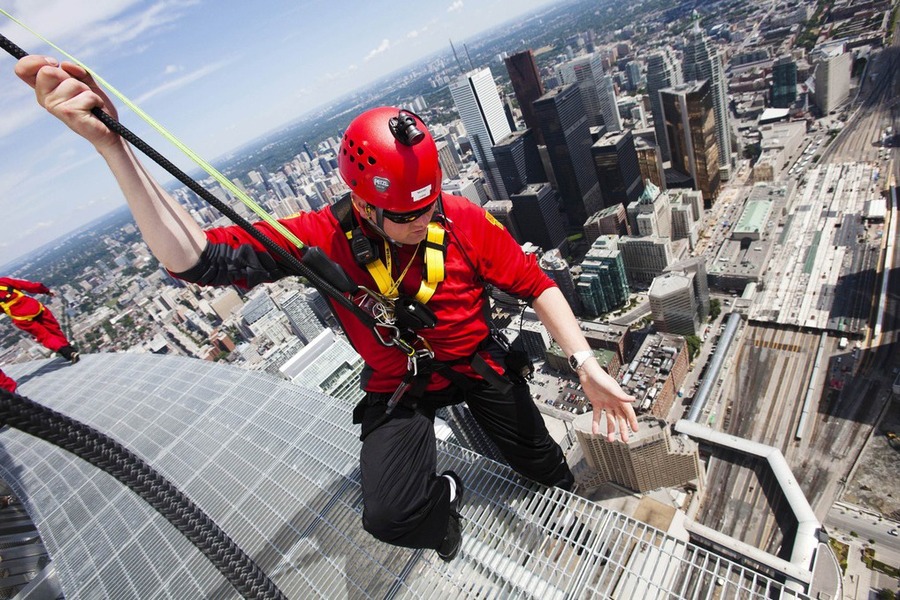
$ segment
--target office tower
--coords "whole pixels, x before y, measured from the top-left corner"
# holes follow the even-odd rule
[[[558,67],[557,72],[563,85],[574,84],[578,85],[588,119],[589,126],[605,125],[607,131],[618,131],[622,129],[621,119],[618,114],[611,78],[604,74],[601,56],[597,53],[578,57]]]
[[[608,132],[612,132],[621,131],[623,127],[621,117],[618,108],[617,98],[615,92],[615,88],[612,76],[608,75],[601,75],[597,82],[597,89],[600,106],[600,111],[603,118],[603,122]]]
[[[694,296],[698,305],[699,317],[701,323],[705,320],[709,313],[709,308],[710,300],[705,258],[701,257],[684,259],[669,266],[664,272],[665,274],[670,272],[694,275],[692,282]]]
[[[287,316],[292,329],[306,344],[319,335],[325,327],[325,323],[319,319],[313,309],[313,303],[316,296],[320,296],[319,292],[311,287],[301,290],[290,290],[275,299],[275,302]]]
[[[696,335],[700,326],[697,303],[695,298],[693,282],[694,274],[667,272],[653,280],[649,292],[649,297],[654,326],[657,331],[683,335]]]
[[[641,66],[640,62],[636,60],[631,60],[626,66],[626,78],[627,84],[626,89],[629,91],[634,91],[641,87],[642,79]]]
[[[718,158],[719,154],[715,129],[715,120],[712,95],[709,80],[699,82],[695,81],[659,91],[662,101],[667,137],[669,141],[673,168],[693,179],[694,188],[702,191],[706,207],[711,206],[717,196],[720,184]]]
[[[575,282],[571,274],[568,264],[558,249],[554,248],[544,253],[539,260],[539,267],[556,283],[569,305],[573,312],[577,315],[582,313],[582,308]]]
[[[601,241],[590,249],[581,263],[582,273],[578,281],[578,290],[586,315],[596,317],[621,307],[628,302],[630,292],[621,253],[617,248],[606,246],[605,241]]]
[[[634,237],[626,236],[619,239],[618,247],[621,252],[628,282],[631,287],[648,287],[653,279],[661,274],[674,260],[669,238],[647,237]]]
[[[641,178],[633,136],[630,129],[623,132],[606,133],[590,148],[601,193],[604,209],[619,203],[625,205],[636,200],[645,189]]]
[[[630,435],[628,443],[606,441],[606,433],[592,434],[592,416],[590,412],[575,417],[573,424],[587,464],[601,475],[604,479],[640,493],[645,493],[661,488],[682,486],[693,481],[701,481],[701,471],[698,445],[684,436],[671,437],[666,421],[650,416],[639,417],[639,430]]]
[[[445,140],[436,141],[439,162],[444,179],[451,179],[457,177],[459,174],[458,162],[454,158],[450,143]]]
[[[662,156],[662,148],[654,143],[648,142],[645,138],[641,137],[635,136],[635,150],[641,177],[644,182],[651,182],[662,190],[666,190],[665,174]]]
[[[450,84],[449,89],[458,112],[465,127],[477,161],[484,172],[494,199],[506,199],[508,195],[504,187],[491,148],[511,132],[496,84],[489,68],[467,72]]]
[[[596,239],[602,235],[628,235],[627,217],[625,207],[621,204],[616,204],[600,211],[591,216],[585,225],[584,230],[587,241],[592,244]]]
[[[588,217],[601,208],[601,198],[598,184],[590,153],[591,140],[587,119],[578,86],[571,84],[548,92],[533,104],[543,132],[550,161],[569,226],[572,230],[581,230]]]
[[[484,187],[479,180],[472,179],[467,175],[462,175],[457,179],[449,180],[445,180],[442,186],[443,192],[468,198],[472,203],[482,207],[488,200]]]
[[[772,77],[771,106],[777,108],[788,108],[793,105],[797,98],[797,63],[789,56],[782,56],[775,60],[772,67]]]
[[[625,207],[632,236],[645,236],[670,237],[671,232],[670,199],[668,193],[662,192],[653,183],[648,183],[638,200]]]
[[[533,131],[538,145],[544,145],[543,138],[532,104],[544,94],[544,89],[532,51],[530,49],[507,56],[504,60],[516,98],[526,126]]]
[[[505,188],[509,194],[517,193],[526,185],[530,183],[541,183],[547,180],[536,142],[534,133],[530,128],[525,130],[513,132],[501,140],[492,149],[501,178]]]
[[[366,395],[359,384],[359,376],[364,366],[362,358],[344,338],[338,336],[330,329],[323,329],[303,348],[282,365],[279,370],[282,376],[300,386],[321,392],[352,407]]]
[[[692,218],[690,207],[685,205],[677,204],[671,205],[671,220],[672,228],[670,238],[675,241],[684,239],[688,241],[688,247],[692,250],[696,248],[699,237],[699,228]]]
[[[666,47],[662,51],[649,55],[647,62],[647,92],[650,102],[657,142],[661,153],[663,163],[672,160],[667,139],[661,101],[659,94],[660,90],[678,85],[682,83],[681,67],[674,53],[670,48]],[[654,182],[661,187],[660,183]]]
[[[849,90],[853,58],[851,53],[845,52],[843,44],[836,44],[825,49],[819,54],[814,73],[815,89],[814,100],[822,115],[827,115],[849,97]]]
[[[566,230],[563,216],[560,211],[560,201],[558,193],[547,183],[541,184],[529,184],[517,193],[510,196],[513,206],[512,217],[521,239],[517,238],[520,243],[531,242],[545,249],[557,248],[566,239]]]
[[[730,179],[731,165],[731,127],[727,96],[727,84],[721,56],[709,39],[700,29],[699,21],[695,21],[694,27],[690,33],[684,51],[683,77],[685,82],[708,80],[712,97],[720,179],[725,180]]]

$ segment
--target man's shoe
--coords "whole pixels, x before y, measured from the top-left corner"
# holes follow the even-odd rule
[[[464,487],[461,479],[455,472],[447,470],[440,475],[445,476],[453,479],[456,485],[456,495],[453,501],[450,502],[449,512],[448,527],[446,535],[439,548],[437,549],[438,555],[443,561],[448,562],[452,561],[457,555],[461,547],[461,536],[462,524],[459,509],[462,502],[464,491]]]
[[[73,364],[79,362],[80,358],[79,352],[75,351],[74,351],[69,358],[70,363]]]

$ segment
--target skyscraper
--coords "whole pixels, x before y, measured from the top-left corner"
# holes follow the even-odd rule
[[[539,183],[547,180],[541,160],[534,133],[530,128],[525,130],[513,132],[501,140],[492,149],[502,181],[508,194],[518,193],[527,183]]]
[[[591,140],[587,118],[578,85],[570,84],[548,92],[533,104],[543,132],[549,157],[570,228],[580,231],[589,216],[601,209],[601,198],[595,170],[593,166],[590,152]]]
[[[668,193],[663,192],[649,181],[642,193],[636,201],[629,204],[626,208],[630,230],[633,236],[647,236],[670,237],[671,231],[670,199]]]
[[[667,137],[669,141],[673,168],[693,178],[695,189],[702,191],[706,207],[711,206],[717,195],[720,183],[718,159],[719,154],[715,126],[715,119],[711,89],[709,79],[701,82],[695,81],[659,91],[662,101]]]
[[[558,247],[566,237],[566,231],[563,217],[560,211],[559,194],[548,184],[530,184],[509,198],[513,205],[512,217],[518,232],[522,239],[516,239],[521,243],[528,241],[548,250]]]
[[[589,126],[605,125],[607,131],[618,131],[622,129],[621,119],[618,113],[614,89],[611,78],[604,73],[601,56],[598,52],[589,55],[578,57],[560,66],[557,70],[560,79],[564,85],[571,84],[578,84],[588,120]]]
[[[603,241],[593,244],[581,264],[582,274],[579,279],[578,288],[585,311],[592,316],[598,316],[625,305],[628,300],[630,292],[623,261],[620,251]]]
[[[715,117],[714,120],[718,154],[718,164],[720,172],[720,179],[726,180],[730,178],[731,164],[731,127],[727,99],[727,83],[721,56],[705,34],[700,29],[698,20],[688,35],[684,51],[683,73],[685,82],[709,80]]]
[[[663,163],[671,160],[669,145],[667,141],[661,102],[659,95],[660,90],[681,84],[682,80],[681,67],[672,50],[666,46],[662,51],[649,55],[647,62],[647,92],[651,107],[657,141],[662,157]]]
[[[848,98],[853,58],[852,54],[844,51],[844,44],[838,44],[828,47],[819,53],[819,58],[816,64],[814,73],[815,85],[815,102],[822,114],[826,115]]]
[[[504,61],[517,100],[527,128],[532,129],[537,139],[537,144],[544,145],[542,133],[538,126],[532,103],[544,94],[544,89],[532,51],[528,49],[506,57]]]
[[[493,155],[492,147],[511,132],[496,84],[489,68],[467,72],[450,84],[449,88],[458,112],[465,127],[477,161],[483,170],[495,199],[503,199],[508,197]]]
[[[697,334],[700,324],[698,306],[694,292],[693,278],[697,275],[693,273],[680,273],[668,272],[654,279],[649,289],[649,298],[654,324],[657,331],[689,336]]]
[[[597,87],[598,96],[600,104],[600,111],[603,118],[603,122],[608,132],[612,132],[621,131],[623,127],[621,117],[619,113],[617,99],[615,92],[615,88],[612,76],[608,75],[602,75],[598,80]]]
[[[797,100],[797,63],[789,56],[782,56],[775,60],[772,67],[772,79],[771,106],[777,108],[788,108]]]
[[[633,137],[630,129],[623,132],[607,133],[591,147],[591,151],[602,197],[603,207],[607,208],[616,204],[626,205],[639,197],[643,191],[644,185],[642,180]]]

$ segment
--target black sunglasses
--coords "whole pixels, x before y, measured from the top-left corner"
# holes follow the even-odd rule
[[[414,211],[404,212],[394,212],[386,210],[382,210],[382,213],[385,218],[397,224],[406,224],[411,223],[432,210],[435,206],[436,202],[433,202],[420,209]]]

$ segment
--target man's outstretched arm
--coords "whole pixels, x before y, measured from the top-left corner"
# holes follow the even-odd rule
[[[165,267],[174,272],[183,272],[196,264],[207,242],[203,231],[182,206],[160,186],[139,161],[128,144],[90,113],[96,106],[116,118],[116,110],[107,96],[83,68],[68,62],[59,63],[52,57],[30,55],[20,59],[16,65],[16,74],[36,91],[37,102],[76,133],[90,142],[107,163],[118,183],[146,242],[153,253]]]
[[[593,358],[585,361],[578,374],[584,391],[593,406],[593,434],[600,434],[601,418],[605,413],[607,440],[614,441],[617,431],[622,442],[629,440],[629,431],[636,431],[638,427],[636,416],[632,404],[634,397],[627,394],[612,377]],[[534,310],[553,338],[560,346],[567,357],[581,350],[591,350],[568,303],[558,287],[547,288],[533,303]]]

